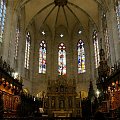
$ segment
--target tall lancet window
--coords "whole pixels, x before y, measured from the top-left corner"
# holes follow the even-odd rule
[[[25,55],[25,64],[24,64],[26,69],[29,69],[29,65],[30,55],[30,47],[31,37],[29,32],[27,32],[26,37],[26,42]]]
[[[105,48],[106,58],[109,59],[110,54],[110,50],[109,37],[108,32],[107,23],[106,14],[104,12],[103,16],[102,21],[103,32],[105,44]]]
[[[98,40],[98,36],[96,31],[93,32],[93,36],[94,48],[95,59],[95,63],[96,69],[99,65],[100,60],[99,51],[99,47]]]
[[[46,73],[46,46],[45,41],[41,41],[39,51],[39,73]]]
[[[110,47],[108,34],[108,29],[107,28],[103,30],[104,33],[105,45],[106,58],[109,59],[110,53]]]
[[[59,46],[58,57],[58,71],[59,75],[65,75],[66,73],[66,52],[65,47],[63,43],[62,42]]]
[[[4,30],[4,26],[6,13],[6,0],[0,0],[0,42],[2,42],[3,34]]]
[[[15,61],[17,59],[18,55],[18,45],[20,32],[19,27],[19,26],[18,24],[16,31],[15,46]]]
[[[86,71],[85,68],[85,53],[84,44],[82,40],[79,40],[77,47],[78,53],[78,73],[84,73]]]
[[[117,20],[117,24],[119,36],[120,39],[120,1],[118,0],[116,0],[116,10]]]

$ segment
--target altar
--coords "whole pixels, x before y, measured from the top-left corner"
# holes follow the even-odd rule
[[[59,111],[53,111],[54,117],[71,117],[72,113],[72,111],[67,111],[61,110]]]
[[[48,115],[48,116],[61,117],[72,117],[76,116],[77,112],[78,114],[79,108],[77,109],[75,109],[77,104],[79,104],[79,100],[77,103],[76,98],[77,95],[76,90],[76,84],[74,79],[72,80],[67,80],[66,76],[57,76],[59,77],[55,80],[50,80],[48,81],[47,92],[47,97],[46,101],[43,102],[46,103],[46,106],[44,106],[44,110],[47,111]]]

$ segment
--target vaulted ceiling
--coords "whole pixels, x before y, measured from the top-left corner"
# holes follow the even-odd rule
[[[89,19],[91,21],[98,27],[99,19],[98,14],[99,16],[99,7],[103,8],[105,11],[107,7],[108,9],[109,0],[14,0],[16,1],[16,9],[25,7],[25,17],[26,17],[25,21],[25,25],[26,27],[33,22],[35,23],[36,29],[38,29],[38,31],[43,24],[47,24],[51,30],[55,31],[58,26],[62,25],[66,27],[69,31],[72,31],[76,23],[81,25],[80,26],[85,30],[83,31],[88,31],[88,23]],[[56,1],[61,4],[56,5],[55,2]],[[64,2],[67,2],[67,4],[64,4]],[[63,5],[62,6],[62,2],[60,1],[63,1]]]

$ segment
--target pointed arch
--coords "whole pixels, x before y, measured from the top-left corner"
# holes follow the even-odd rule
[[[78,42],[77,46],[78,58],[78,73],[84,73],[86,71],[85,66],[85,55],[84,42],[80,39]]]
[[[39,51],[39,73],[46,73],[46,44],[44,40],[42,40],[40,44]]]
[[[61,75],[65,75],[66,73],[66,48],[64,44],[65,43],[60,43],[58,50],[58,74]]]
[[[29,69],[29,65],[30,55],[30,47],[31,39],[30,32],[27,32],[26,37],[26,41],[25,54],[25,62],[24,67],[27,69]]]

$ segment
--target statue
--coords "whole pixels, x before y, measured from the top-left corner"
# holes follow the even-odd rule
[[[10,75],[10,65],[8,63],[7,67],[7,71]]]
[[[7,64],[5,60],[4,60],[3,64],[3,68],[6,72],[7,70]]]

